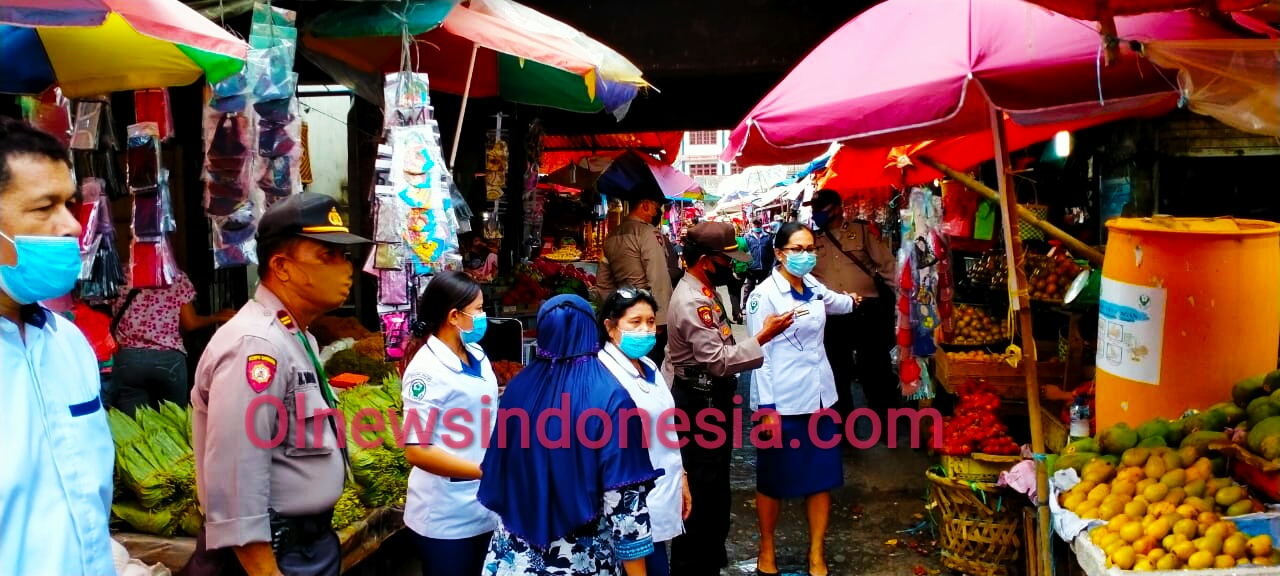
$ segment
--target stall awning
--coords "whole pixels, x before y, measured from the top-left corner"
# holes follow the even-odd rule
[[[787,192],[791,186],[776,186],[768,190],[753,198],[751,203],[755,206],[759,207],[763,207],[771,205]]]

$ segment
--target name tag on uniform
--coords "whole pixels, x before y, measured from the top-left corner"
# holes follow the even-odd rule
[[[306,385],[312,384],[317,385],[319,384],[318,379],[315,373],[309,372],[301,372],[299,378],[301,384]]]
[[[101,407],[100,395],[89,401],[77,404],[70,405],[69,408],[72,417],[76,417],[85,416],[97,412]]]

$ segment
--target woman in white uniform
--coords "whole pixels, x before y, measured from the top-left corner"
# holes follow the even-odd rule
[[[443,272],[430,281],[419,303],[415,334],[426,341],[416,350],[403,376],[402,393],[406,420],[415,416],[431,437],[419,437],[414,426],[407,426],[405,457],[413,467],[409,478],[404,517],[405,525],[412,530],[422,562],[424,576],[474,576],[482,572],[490,538],[497,524],[496,516],[479,503],[476,496],[481,476],[480,464],[485,454],[483,443],[491,435],[494,424],[481,417],[482,410],[497,407],[498,384],[490,362],[477,344],[484,334],[487,323],[480,286],[463,272]],[[464,410],[471,418],[455,413],[446,418],[449,410]]]
[[[684,532],[683,520],[689,515],[691,500],[687,479],[683,469],[678,437],[674,425],[675,402],[657,366],[646,356],[656,343],[656,301],[650,292],[623,285],[609,296],[600,307],[598,318],[604,343],[598,355],[604,365],[629,393],[636,405],[649,419],[646,426],[650,433],[646,443],[653,468],[665,471],[648,497],[654,551],[646,560],[647,576],[668,576],[669,569],[665,543]],[[665,436],[659,434],[659,421],[666,421]]]
[[[851,314],[861,297],[831,291],[809,274],[817,261],[813,233],[795,222],[782,224],[774,238],[776,261],[782,264],[754,289],[747,304],[747,328],[753,336],[762,329],[764,318],[795,310],[793,325],[779,337],[762,346],[765,360],[761,368],[753,372],[751,406],[753,410],[774,410],[762,418],[762,424],[781,431],[780,438],[757,449],[757,506],[761,534],[757,574],[777,574],[774,535],[782,498],[805,498],[810,534],[808,573],[814,576],[827,575],[823,544],[830,508],[829,491],[843,485],[839,422],[829,415],[816,413],[834,406],[837,396],[833,374],[825,352],[824,337],[827,315]],[[816,433],[811,435],[811,419]]]

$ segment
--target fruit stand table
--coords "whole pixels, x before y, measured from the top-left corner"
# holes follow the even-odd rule
[[[386,540],[404,527],[402,508],[384,507],[372,510],[365,518],[338,531],[342,552],[342,572],[346,572],[374,553]],[[148,565],[162,564],[177,574],[187,563],[195,552],[196,540],[190,537],[178,537],[168,538],[151,535],[123,532],[117,532],[112,536],[129,551],[130,556]]]

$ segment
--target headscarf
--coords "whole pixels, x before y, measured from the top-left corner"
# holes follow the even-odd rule
[[[533,546],[545,549],[553,542],[576,531],[600,516],[604,492],[655,480],[663,471],[653,469],[644,441],[645,437],[641,417],[622,417],[624,410],[637,410],[629,394],[598,359],[600,337],[590,305],[577,295],[561,295],[547,301],[537,314],[537,356],[508,385],[501,400],[493,435],[481,465],[483,475],[478,492],[479,502],[499,515],[506,530]],[[596,448],[584,446],[583,438],[594,445],[603,437],[605,426],[597,411],[607,414],[612,425],[608,441]],[[503,412],[518,410],[528,415],[526,427],[517,416],[508,416],[504,431]],[[554,410],[543,425],[546,443],[539,438],[538,415]],[[588,409],[583,436],[578,437],[577,426]],[[562,408],[568,413],[568,427],[561,428]],[[563,430],[568,429],[568,442],[562,440]],[[566,393],[570,401],[566,407],[561,400]]]

